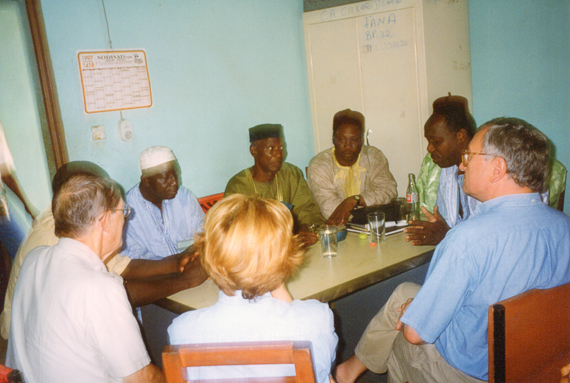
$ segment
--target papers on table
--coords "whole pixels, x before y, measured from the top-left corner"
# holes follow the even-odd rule
[[[386,222],[386,235],[394,234],[400,232],[402,232],[405,227],[409,226],[406,220],[399,220],[401,221],[393,222],[395,221]],[[349,223],[347,225],[347,230],[352,232],[369,234],[369,229],[368,224],[363,225],[359,224]]]

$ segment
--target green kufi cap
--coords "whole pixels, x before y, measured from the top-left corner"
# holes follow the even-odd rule
[[[249,129],[250,143],[263,139],[277,137],[283,137],[283,126],[279,124],[261,124],[256,126]]]

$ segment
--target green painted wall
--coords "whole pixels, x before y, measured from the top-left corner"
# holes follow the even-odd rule
[[[42,210],[51,200],[51,193],[50,182],[41,130],[41,125],[36,98],[36,85],[34,72],[29,63],[35,60],[29,44],[29,31],[23,6],[23,1],[5,0],[0,0],[0,121],[4,128],[7,141],[13,156],[16,169],[16,174],[24,191],[37,209]],[[18,219],[27,227],[32,220],[25,214],[19,200],[8,192]]]
[[[550,138],[556,147],[556,157],[568,168],[570,164],[570,56],[570,0],[545,0],[541,1],[521,0],[471,0],[469,4],[474,117],[479,125],[498,116],[512,116],[521,118],[533,124]],[[570,197],[567,193],[564,212],[570,212]]]
[[[260,0],[238,1],[231,0],[199,1],[175,0],[167,1],[147,0],[105,1],[113,49],[146,49],[154,107],[123,112],[123,117],[133,123],[135,139],[129,143],[120,140],[117,125],[120,118],[119,111],[86,115],[83,111],[77,56],[77,50],[104,50],[109,48],[103,7],[100,0],[42,0],[42,5],[57,84],[70,160],[90,160],[99,164],[127,189],[138,182],[140,175],[138,160],[140,152],[152,145],[165,145],[171,147],[181,163],[183,183],[199,196],[222,192],[231,176],[254,162],[249,152],[248,128],[264,122],[283,123],[288,146],[288,161],[304,169],[314,154],[302,26],[303,1],[279,0]],[[105,124],[107,139],[95,142],[91,140],[90,125]]]

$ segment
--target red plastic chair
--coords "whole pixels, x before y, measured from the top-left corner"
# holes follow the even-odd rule
[[[215,194],[199,198],[198,197],[198,201],[204,212],[207,213],[208,211],[213,205],[224,197],[224,193],[217,193],[219,194]]]
[[[0,383],[22,383],[24,382],[19,371],[0,365]]]

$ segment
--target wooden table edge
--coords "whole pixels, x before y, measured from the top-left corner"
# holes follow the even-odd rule
[[[434,248],[411,258],[405,260],[401,262],[379,270],[376,270],[368,274],[364,275],[342,284],[304,298],[302,299],[316,299],[324,303],[332,302],[353,293],[402,273],[410,270],[430,262],[434,252]],[[195,309],[191,307],[168,298],[163,298],[153,303],[162,308],[179,315]]]

